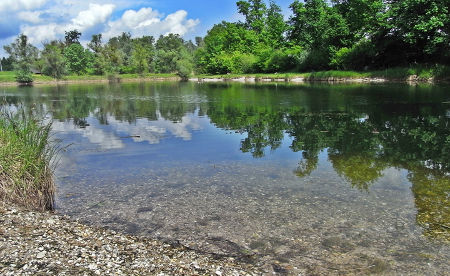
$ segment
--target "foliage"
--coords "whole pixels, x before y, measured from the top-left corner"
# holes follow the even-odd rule
[[[450,64],[450,1],[440,0],[407,0],[403,1],[365,0],[293,0],[290,7],[292,13],[288,20],[284,20],[281,9],[274,0],[240,0],[236,2],[237,10],[244,18],[243,22],[221,22],[212,27],[204,38],[196,36],[195,43],[185,40],[177,34],[162,35],[156,41],[152,36],[132,37],[130,33],[123,33],[103,43],[101,34],[94,34],[86,49],[80,43],[81,32],[74,30],[65,32],[65,40],[61,48],[65,61],[65,67],[61,63],[56,48],[52,51],[42,52],[39,59],[37,49],[28,44],[28,60],[24,62],[17,58],[18,49],[14,49],[13,45],[20,46],[19,40],[5,48],[17,52],[2,60],[3,70],[10,70],[13,62],[19,80],[26,82],[31,81],[30,65],[48,75],[61,77],[63,67],[67,68],[71,73],[99,75],[106,74],[178,73],[185,76],[194,70],[198,74],[239,74],[250,73],[323,71],[332,70],[390,70],[397,67],[408,68],[420,66],[431,68],[420,72],[421,77],[439,76],[442,80],[448,72],[444,69]],[[50,56],[55,57],[53,61],[48,61]]]
[[[0,197],[4,203],[5,202],[20,204],[28,208],[40,210],[51,209],[54,207],[54,196],[55,188],[52,177],[52,161],[58,151],[57,147],[50,144],[49,136],[51,127],[51,123],[43,123],[32,118],[32,115],[26,114],[23,109],[15,114],[11,114],[4,111],[0,114]]]
[[[79,44],[79,38],[80,38],[82,34],[77,30],[75,29],[76,30],[66,31],[65,34],[65,40],[66,46],[70,46],[72,44]]]
[[[16,81],[20,83],[32,83],[33,79],[30,66],[37,60],[38,54],[38,49],[29,43],[26,35],[20,34],[18,38],[11,44],[4,47],[5,51],[9,54],[13,62],[13,66],[16,73]]]
[[[61,79],[66,73],[66,68],[62,44],[57,41],[53,41],[44,45],[44,49],[42,52],[42,59],[44,63],[42,71],[45,75],[51,76],[56,79]]]
[[[91,57],[91,53],[85,50],[82,45],[77,43],[74,43],[64,49],[64,54],[66,61],[67,66],[70,72],[80,75],[86,73],[90,62]]]
[[[1,60],[2,71],[13,71],[13,61],[11,56],[7,58],[3,57]]]

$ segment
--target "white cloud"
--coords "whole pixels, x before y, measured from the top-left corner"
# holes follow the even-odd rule
[[[72,29],[77,29],[81,31],[84,31],[98,24],[104,23],[109,19],[111,15],[114,10],[115,6],[111,4],[100,5],[96,4],[90,4],[88,10],[81,11],[76,18],[72,19]]]
[[[0,3],[0,12],[9,11],[26,10],[30,10],[42,7],[48,0],[1,0]]]
[[[123,32],[130,32],[132,36],[136,37],[137,36],[150,35],[157,36],[161,34],[165,35],[171,33],[178,34],[182,36],[188,32],[193,30],[193,28],[199,24],[199,19],[187,19],[187,12],[183,10],[180,10],[174,13],[168,15],[164,18],[158,11],[153,10],[150,8],[141,8],[139,11],[127,10],[119,20],[109,22],[109,29],[104,34],[105,38],[110,38],[119,35]]]
[[[18,18],[21,20],[35,24],[41,23],[42,21],[41,17],[40,19],[41,12],[39,11],[24,11],[18,13]]]
[[[51,23],[44,25],[24,25],[22,28],[22,32],[29,37],[31,43],[37,45],[42,42],[64,37],[65,30],[66,31],[77,29],[78,31],[83,32],[93,27],[106,23],[110,17],[114,9],[114,5],[108,4],[102,5],[94,4],[90,4],[89,9],[79,12],[77,16],[72,19],[70,23],[62,24]]]
[[[58,39],[63,39],[65,32],[76,29],[82,33],[81,42],[89,41],[92,34],[102,33],[105,40],[119,35],[123,32],[130,32],[133,38],[145,35],[159,36],[174,33],[182,36],[192,31],[201,22],[197,19],[189,19],[187,11],[181,10],[166,15],[149,7],[144,7],[138,10],[129,9],[131,3],[150,4],[150,1],[102,0],[81,1],[77,0],[0,0],[0,55],[5,41],[12,41],[19,33],[23,33],[29,37],[29,41],[36,46],[40,47],[42,42]],[[116,14],[117,10],[125,10],[122,14]],[[113,14],[116,19],[112,19]]]

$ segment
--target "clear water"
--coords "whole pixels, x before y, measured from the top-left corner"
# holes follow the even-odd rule
[[[12,109],[22,106],[30,111],[53,119],[54,138],[67,148],[62,153],[56,176],[58,187],[58,211],[90,223],[134,234],[140,234],[183,244],[197,250],[235,257],[245,261],[268,267],[281,274],[363,274],[373,273],[423,275],[445,275],[450,268],[450,87],[445,85],[436,86],[380,85],[341,85],[231,84],[227,83],[209,84],[163,82],[110,85],[83,85],[12,88],[0,88],[0,102]]]

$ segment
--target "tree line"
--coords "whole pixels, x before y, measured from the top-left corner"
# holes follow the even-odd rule
[[[86,74],[95,75],[136,73],[143,74],[147,72],[162,73],[176,73],[183,77],[189,76],[193,69],[193,58],[196,47],[191,41],[186,41],[178,35],[172,34],[161,36],[156,40],[151,36],[145,36],[138,38],[132,38],[130,33],[124,33],[103,43],[101,34],[94,34],[86,49],[79,41],[82,34],[77,30],[65,32],[65,41],[55,40],[43,43],[43,48],[40,52],[36,46],[30,44],[26,35],[22,34],[11,44],[3,47],[10,56],[3,65],[9,60],[17,74],[16,78],[20,82],[32,82],[32,69],[61,80],[67,74],[82,75]]]
[[[444,0],[314,0],[294,1],[290,6],[291,16],[285,21],[280,7],[272,0],[268,4],[263,0],[241,0],[236,3],[238,11],[244,18],[243,22],[222,22],[213,26],[204,38],[198,36],[194,43],[174,34],[159,37],[145,36],[133,39],[129,33],[124,33],[103,43],[101,34],[93,35],[86,48],[79,43],[81,33],[76,30],[66,32],[64,41],[57,40],[44,43],[42,52],[28,42],[27,37],[22,34],[10,45],[4,47],[10,57],[2,59],[3,67],[10,68],[13,64],[18,79],[27,82],[31,80],[30,67],[52,77],[60,78],[67,74],[90,74],[94,75],[134,73],[176,73],[185,79],[193,72],[206,74],[297,72],[335,69],[342,70],[362,70],[415,65],[450,64],[450,1]]]

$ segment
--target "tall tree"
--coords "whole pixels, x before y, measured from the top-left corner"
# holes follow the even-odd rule
[[[82,45],[77,43],[74,43],[64,49],[64,54],[69,71],[78,75],[85,74],[87,71],[90,60],[90,53],[84,49]]]
[[[267,7],[263,0],[250,0],[246,1],[242,0],[236,3],[238,8],[238,12],[242,14],[246,19],[245,23],[247,27],[257,32],[262,32],[266,25],[266,19]]]
[[[285,39],[284,35],[287,30],[287,25],[285,21],[281,12],[281,8],[273,1],[270,1],[269,9],[267,11],[267,27],[266,25],[270,46],[277,48],[283,45]]]
[[[101,52],[102,48],[102,34],[96,34],[92,35],[92,40],[88,43],[88,48],[92,50],[96,54]]]
[[[154,42],[154,37],[150,36],[144,36],[140,38],[136,38],[132,40],[133,44],[133,47],[131,55],[131,62],[137,73],[141,74],[150,70],[150,66],[152,63],[155,55]]]
[[[20,34],[16,40],[11,45],[4,46],[4,50],[9,54],[13,61],[13,66],[16,73],[16,81],[23,83],[29,83],[33,81],[31,70],[31,64],[37,59],[38,55],[38,50],[35,46],[31,45],[28,41],[28,37],[24,34]]]
[[[91,40],[88,44],[88,48],[92,50],[94,54],[93,53],[92,67],[93,73],[97,75],[101,75],[105,73],[106,68],[106,64],[103,45],[102,44],[102,34],[93,34]]]
[[[327,69],[331,56],[339,49],[347,45],[348,41],[349,33],[348,25],[341,15],[332,7],[328,6],[326,0],[307,0],[303,3],[297,0],[290,5],[293,13],[289,21],[290,28],[289,35],[289,39],[294,43],[301,46],[309,51],[308,61],[303,69],[315,70],[320,69]]]
[[[63,52],[63,47],[62,42],[56,41],[52,41],[49,43],[44,44],[44,48],[42,52],[43,66],[43,74],[51,76],[56,79],[61,79],[66,73],[66,66],[64,57]]]
[[[410,62],[426,62],[430,60],[436,61],[440,61],[443,56],[450,58],[450,46],[449,42],[450,30],[450,1],[446,0],[394,0],[389,8],[393,19],[393,31],[397,31],[400,38],[410,45],[413,50],[409,59]]]
[[[380,0],[332,0],[334,7],[338,12],[346,21],[348,25],[350,33],[354,35],[354,41],[358,41],[358,40],[373,36],[374,32],[379,29],[385,19],[385,14],[387,9],[386,2],[388,1]]]
[[[75,29],[76,30],[66,31],[65,34],[65,40],[66,46],[70,46],[70,45],[75,43],[79,44],[79,38],[80,38],[82,34],[77,30]]]

